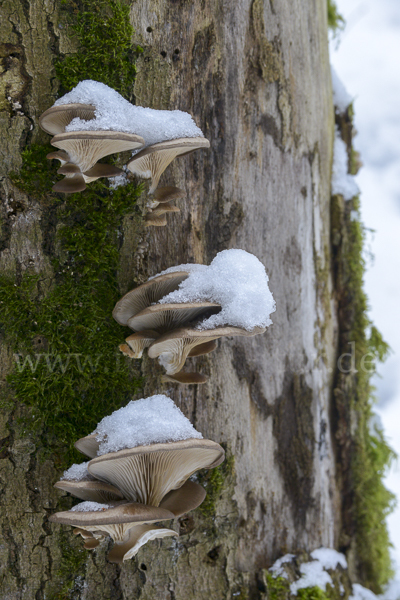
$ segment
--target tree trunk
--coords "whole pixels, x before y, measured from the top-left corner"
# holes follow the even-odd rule
[[[56,508],[60,495],[52,486],[61,474],[36,437],[25,432],[26,408],[15,400],[4,378],[12,370],[15,348],[2,344],[1,381],[7,400],[0,425],[3,441],[0,468],[2,510],[1,597],[10,600],[38,600],[46,598],[218,600],[228,598],[264,598],[260,572],[284,553],[338,545],[341,522],[331,421],[332,382],[337,345],[337,317],[332,298],[330,263],[330,170],[334,120],[328,53],[325,1],[219,0],[214,2],[175,0],[135,0],[130,10],[135,42],[142,46],[134,92],[137,105],[189,111],[210,141],[211,148],[174,161],[162,180],[187,190],[187,199],[180,203],[181,212],[168,218],[168,227],[145,230],[127,216],[124,221],[118,278],[121,294],[166,267],[187,262],[209,263],[220,250],[239,247],[256,255],[266,267],[277,306],[272,325],[263,335],[248,339],[221,340],[215,353],[191,361],[211,378],[206,385],[189,387],[161,384],[157,362],[143,359],[144,389],[138,397],[161,392],[169,394],[204,436],[225,445],[228,459],[218,482],[202,476],[211,500],[206,511],[197,510],[178,522],[180,538],[151,542],[121,568],[106,563],[104,547],[96,553],[83,553],[67,527],[51,526],[46,519]],[[54,69],[54,57],[75,50],[60,23],[60,1],[27,0],[16,3],[2,1],[0,99],[0,124],[2,141],[0,265],[5,271],[15,273],[16,281],[27,268],[36,270],[44,279],[52,274],[52,251],[44,249],[51,219],[50,211],[10,182],[9,172],[22,166],[21,151],[27,142],[48,143],[48,138],[38,127],[38,116],[55,102],[58,85]],[[67,553],[72,546],[80,557],[79,567]]]

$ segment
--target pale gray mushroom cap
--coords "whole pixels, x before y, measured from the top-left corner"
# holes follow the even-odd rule
[[[67,152],[71,162],[77,165],[83,174],[90,169],[103,157],[111,154],[137,148],[144,144],[144,140],[139,136],[133,134],[113,131],[93,131],[66,132],[55,135],[51,140],[51,144]]]
[[[152,178],[152,183],[149,192],[151,195],[156,189],[161,175],[168,166],[177,156],[187,154],[201,148],[209,148],[210,144],[206,138],[200,137],[194,138],[181,138],[166,141],[151,145],[138,152],[127,165],[128,169],[136,176],[146,179]]]
[[[152,525],[135,525],[128,531],[127,539],[121,542],[115,542],[114,546],[107,556],[107,560],[112,563],[121,563],[134,557],[142,546],[154,539],[170,536],[178,537],[178,533],[171,529],[163,528]]]
[[[91,120],[95,118],[95,106],[86,104],[74,103],[76,104],[70,104],[54,106],[46,110],[39,118],[39,126],[47,133],[54,135],[65,132],[66,126],[76,117],[86,121]]]
[[[120,325],[127,325],[129,319],[152,304],[158,301],[171,292],[177,290],[181,282],[189,276],[188,272],[181,271],[169,273],[157,276],[140,285],[123,296],[116,304],[113,311],[113,317]]]
[[[182,486],[189,477],[198,470],[204,468],[212,468],[224,461],[224,449],[218,444],[210,440],[189,438],[191,439],[174,442],[153,444],[146,446],[139,446],[99,456],[89,462],[88,469],[92,475],[117,487],[127,499],[149,505],[158,506],[167,493]]]
[[[153,358],[160,357],[161,364],[165,367],[167,375],[173,375],[181,370],[191,350],[200,344],[226,336],[230,337],[239,336],[254,336],[265,331],[265,327],[257,327],[250,331],[241,328],[228,326],[207,330],[202,330],[186,328],[181,328],[165,334],[159,337],[148,349],[148,357]]]
[[[96,432],[84,437],[77,440],[74,444],[75,448],[87,456],[91,458],[96,457],[99,449],[100,442],[96,438]]]
[[[217,303],[205,301],[200,302],[174,303],[157,304],[149,306],[130,318],[127,323],[130,328],[135,331],[154,330],[160,334],[173,329],[180,327],[193,321],[200,316],[215,314],[221,310],[221,306]]]
[[[124,499],[123,495],[116,487],[101,481],[86,481],[62,480],[53,485],[58,489],[65,491],[78,498],[84,501],[90,501],[100,503],[105,503],[115,501],[119,501]]]

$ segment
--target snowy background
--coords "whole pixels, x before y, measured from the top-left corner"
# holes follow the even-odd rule
[[[361,158],[364,165],[356,179],[361,191],[362,219],[366,227],[375,230],[368,237],[368,245],[374,256],[369,262],[365,283],[370,305],[371,318],[391,347],[392,353],[385,363],[379,366],[380,377],[375,380],[379,402],[377,409],[382,419],[386,436],[400,457],[400,321],[397,317],[397,309],[400,305],[400,71],[399,63],[400,51],[400,0],[337,0],[338,9],[346,21],[346,28],[340,35],[340,45],[335,41],[331,41],[331,61],[337,73],[354,99],[356,127],[358,134],[354,142],[355,148],[361,152]],[[389,518],[389,529],[394,546],[393,557],[397,564],[397,577],[400,583],[400,502],[399,507]],[[395,464],[386,480],[386,484],[400,499],[400,466]],[[397,591],[400,598],[400,584]]]

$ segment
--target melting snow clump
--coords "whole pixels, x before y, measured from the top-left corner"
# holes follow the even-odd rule
[[[148,398],[132,401],[126,406],[114,412],[100,421],[95,431],[96,439],[100,442],[98,455],[138,446],[177,441],[192,438],[202,439],[202,435],[193,426],[169,397],[162,395],[155,395]]]
[[[111,130],[136,134],[144,138],[146,146],[165,141],[183,137],[203,137],[202,131],[198,128],[190,114],[177,110],[157,110],[133,105],[125,99],[116,91],[102,83],[91,80],[83,80],[73,90],[63,96],[55,102],[55,106],[78,103],[95,105],[95,119],[86,121],[79,118],[73,119],[66,128],[66,131],[97,130]]]
[[[159,303],[177,303],[207,301],[219,303],[222,307],[220,312],[207,318],[197,325],[197,329],[206,330],[224,326],[233,326],[243,328],[250,331],[257,327],[265,327],[271,324],[270,314],[275,311],[275,302],[268,286],[268,277],[262,263],[253,255],[243,250],[237,249],[232,249],[219,252],[209,266],[201,265],[182,265],[168,269],[164,273],[175,271],[190,271],[189,277],[180,284],[179,288],[161,299]]]
[[[333,93],[333,102],[335,107],[339,113],[344,113],[352,101],[352,97],[350,96],[341,80],[339,78],[335,70],[331,64],[331,73]]]
[[[349,600],[377,600],[378,597],[370,590],[360,585],[361,584],[354,583],[352,587],[353,589],[353,593],[349,598]],[[385,595],[382,596],[385,597]]]
[[[298,589],[317,586],[326,591],[326,583],[332,584],[332,580],[330,574],[324,569],[335,569],[339,563],[344,568],[348,567],[344,555],[332,549],[320,548],[311,552],[311,556],[314,560],[307,563],[303,563],[300,567],[300,571],[302,575],[300,579],[290,585],[290,590],[292,594],[297,594]]]
[[[129,182],[129,180],[126,173],[124,172],[120,174],[110,178],[108,178],[109,184],[109,188],[114,190],[120,187],[126,186]]]
[[[110,505],[89,501],[85,501],[71,508],[72,513],[73,512],[83,512],[102,511],[107,509],[110,508]]]
[[[60,479],[71,481],[71,480],[78,481],[89,480],[94,478],[89,474],[87,469],[88,461],[80,464],[73,464],[68,470],[64,471],[63,475]]]
[[[354,176],[348,173],[348,158],[346,145],[344,141],[342,140],[338,131],[336,131],[334,146],[334,151],[331,188],[332,194],[339,194],[343,196],[345,200],[350,200],[360,192],[355,180]]]
[[[288,577],[286,572],[283,567],[284,564],[292,561],[292,559],[296,557],[295,556],[294,554],[286,554],[275,562],[269,570],[272,574],[273,572],[274,577],[282,577],[287,579]]]

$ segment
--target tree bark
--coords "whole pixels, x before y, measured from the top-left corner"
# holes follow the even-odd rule
[[[38,600],[46,598],[113,599],[188,599],[265,598],[260,573],[283,553],[338,545],[341,522],[331,422],[331,394],[337,343],[337,315],[332,299],[332,278],[330,268],[330,174],[334,120],[328,53],[326,3],[322,0],[298,1],[246,0],[205,2],[201,0],[134,0],[130,11],[136,42],[143,47],[134,92],[137,105],[189,111],[210,141],[211,148],[174,161],[162,180],[185,189],[188,198],[180,203],[181,212],[168,217],[168,227],[140,230],[126,217],[118,273],[121,295],[138,282],[170,266],[190,262],[209,264],[219,250],[238,247],[256,255],[266,267],[277,306],[272,325],[264,335],[249,339],[220,340],[216,353],[190,361],[211,378],[206,385],[189,387],[161,384],[157,362],[143,359],[144,397],[161,391],[170,395],[203,435],[225,445],[230,460],[211,516],[198,511],[179,521],[180,538],[151,542],[121,568],[106,563],[104,548],[87,555],[83,573],[65,572],[63,554],[66,545],[79,549],[71,534],[49,525],[47,518],[56,506],[60,494],[51,487],[60,475],[51,459],[41,460],[43,450],[23,430],[24,407],[15,402],[2,416],[0,435],[4,441],[0,464],[2,514],[1,597],[10,600]],[[41,273],[51,273],[51,256],[42,249],[46,232],[46,209],[13,186],[7,175],[21,166],[21,150],[28,141],[43,142],[49,138],[38,129],[38,117],[57,97],[54,56],[74,50],[59,24],[60,1],[27,0],[18,4],[2,1],[0,99],[0,128],[2,137],[0,266],[18,275],[29,267]],[[0,370],[2,386],[13,365],[12,349],[2,344]],[[70,597],[61,590],[74,578]]]

